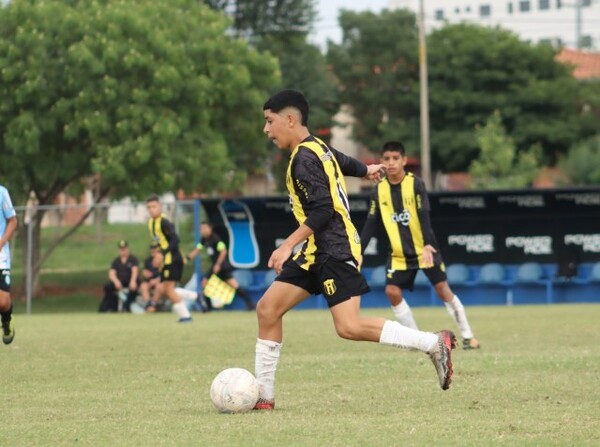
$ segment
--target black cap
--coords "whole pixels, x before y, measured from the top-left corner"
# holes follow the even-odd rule
[[[160,246],[158,242],[152,242],[149,247],[150,249],[159,248]]]
[[[125,240],[120,240],[118,243],[118,248],[127,248],[128,246],[128,242]]]

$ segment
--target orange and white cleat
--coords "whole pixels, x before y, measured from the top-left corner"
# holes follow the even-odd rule
[[[275,406],[274,400],[268,400],[260,398],[259,399],[253,409],[254,410],[274,410]]]

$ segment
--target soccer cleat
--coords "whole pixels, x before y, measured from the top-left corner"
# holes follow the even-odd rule
[[[451,357],[452,349],[456,347],[456,338],[453,332],[446,330],[435,333],[438,337],[438,341],[436,345],[429,355],[436,369],[439,379],[440,385],[443,390],[447,390],[449,387],[451,382],[453,371],[453,367]]]
[[[11,344],[13,340],[15,335],[14,323],[12,317],[9,322],[2,322],[2,339],[4,344],[6,345]]]
[[[193,321],[192,318],[193,317],[183,317],[178,320],[179,323],[191,323]]]
[[[463,339],[463,341],[462,346],[463,350],[467,350],[480,349],[480,344],[477,339],[473,338],[468,338],[470,339]]]
[[[274,400],[268,400],[260,398],[259,399],[252,410],[274,410],[275,405]]]
[[[156,302],[152,301],[148,301],[148,302],[145,307],[146,312],[152,313],[157,311],[157,306]]]

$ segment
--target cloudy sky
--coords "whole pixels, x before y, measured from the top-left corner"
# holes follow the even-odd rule
[[[318,0],[317,3],[318,20],[315,26],[315,31],[311,37],[311,41],[324,48],[328,39],[332,40],[338,44],[341,40],[341,31],[338,25],[338,14],[340,9],[346,9],[358,11],[364,11],[369,10],[374,12],[378,12],[388,6],[388,0]]]

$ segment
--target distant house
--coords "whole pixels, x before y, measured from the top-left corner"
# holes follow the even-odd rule
[[[577,50],[564,48],[556,55],[555,60],[573,66],[572,76],[579,80],[596,80],[600,81],[600,53],[596,52]]]

